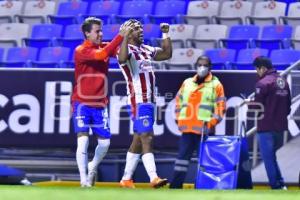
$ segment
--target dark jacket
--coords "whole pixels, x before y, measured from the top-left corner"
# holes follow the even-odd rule
[[[289,115],[291,108],[291,98],[289,86],[286,80],[277,73],[275,69],[270,69],[256,82],[255,97],[254,102],[263,104],[263,110],[258,117],[257,124],[257,132],[268,131],[276,131],[280,132],[288,129],[287,115]],[[250,105],[250,109],[256,109],[260,106]]]

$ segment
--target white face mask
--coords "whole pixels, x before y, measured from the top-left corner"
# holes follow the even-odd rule
[[[197,69],[197,73],[200,78],[201,78],[205,77],[208,73],[209,72],[209,68],[204,66],[198,66]]]

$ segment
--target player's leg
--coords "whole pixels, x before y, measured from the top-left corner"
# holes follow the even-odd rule
[[[151,185],[152,187],[157,188],[161,187],[167,184],[167,179],[162,179],[158,177],[156,170],[156,166],[153,151],[153,141],[154,133],[153,135],[154,115],[154,108],[155,108],[153,104],[140,104],[138,108],[138,114],[136,122],[136,132],[140,135],[142,146],[142,154],[143,152],[142,160],[145,168],[150,179]]]
[[[140,141],[140,136],[136,134],[134,134],[133,137],[133,139],[129,149],[126,155],[126,162],[124,172],[124,174],[121,181],[120,180],[120,184],[122,187],[131,188],[135,188],[132,178],[132,177],[137,166],[139,161],[142,149],[141,140]]]
[[[124,174],[120,182],[120,186],[122,187],[129,188],[135,188],[132,178],[132,177],[137,166],[139,161],[142,150],[142,147],[140,137],[138,134],[134,133],[133,137],[132,142],[128,151],[126,155],[126,163],[125,165]],[[135,132],[136,127],[135,123],[135,119],[133,117],[133,123],[134,125],[133,128]],[[129,110],[131,116],[132,114],[131,107],[129,107]]]
[[[73,118],[74,130],[77,135],[77,141],[76,160],[80,176],[80,183],[82,187],[85,187],[90,185],[87,185],[87,170],[88,156],[87,151],[89,143],[89,133],[88,135],[89,129],[89,119],[90,121],[89,113],[87,109],[84,105],[78,103],[74,103],[73,107],[73,111],[72,118]]]
[[[110,138],[111,136],[109,126],[109,122],[108,113],[106,108],[93,108],[92,117],[93,121],[92,130],[94,134],[97,134],[97,144],[92,161],[88,163],[88,183],[93,186],[97,178],[97,172],[99,163],[102,161],[107,152],[110,145]]]

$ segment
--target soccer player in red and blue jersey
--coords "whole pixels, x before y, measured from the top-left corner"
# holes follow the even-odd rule
[[[167,179],[162,179],[157,175],[153,152],[152,151],[153,127],[155,119],[154,117],[155,105],[155,79],[152,62],[153,60],[160,61],[169,59],[172,55],[172,47],[170,38],[168,37],[169,25],[163,22],[160,27],[163,34],[162,48],[149,46],[144,44],[142,24],[136,20],[132,19],[125,22],[123,26],[133,25],[133,31],[122,42],[118,56],[118,60],[127,84],[128,103],[130,104],[130,112],[132,117],[133,123],[134,134],[132,142],[126,156],[126,164],[123,177],[119,184],[123,187],[131,188],[135,188],[132,178],[133,174],[141,156],[145,168],[150,179],[151,186],[155,188],[161,187],[167,184]]]
[[[82,187],[89,187],[94,184],[98,165],[106,154],[109,147],[111,134],[110,134],[108,114],[106,109],[108,101],[107,96],[107,78],[109,59],[110,56],[115,56],[117,48],[128,35],[130,31],[129,27],[122,27],[118,35],[109,43],[102,42],[102,22],[99,18],[89,17],[83,23],[81,28],[85,38],[85,41],[75,49],[75,83],[72,96],[72,102],[73,112],[72,116],[74,124],[74,129],[77,135],[77,144],[76,159],[80,175],[80,182]],[[92,161],[88,163],[88,156],[87,151],[89,143],[89,132],[91,128],[92,133],[97,135],[98,144],[96,147],[94,156]]]

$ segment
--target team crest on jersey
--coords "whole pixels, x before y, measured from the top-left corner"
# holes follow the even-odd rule
[[[282,80],[284,79],[280,77],[276,79],[276,83],[277,85],[280,89],[284,89],[285,88],[285,84],[286,84],[284,80]]]
[[[148,127],[149,125],[149,120],[148,119],[144,119],[143,121],[143,125],[144,127]]]
[[[77,126],[80,127],[84,127],[84,121],[82,119],[78,119],[77,122]]]

